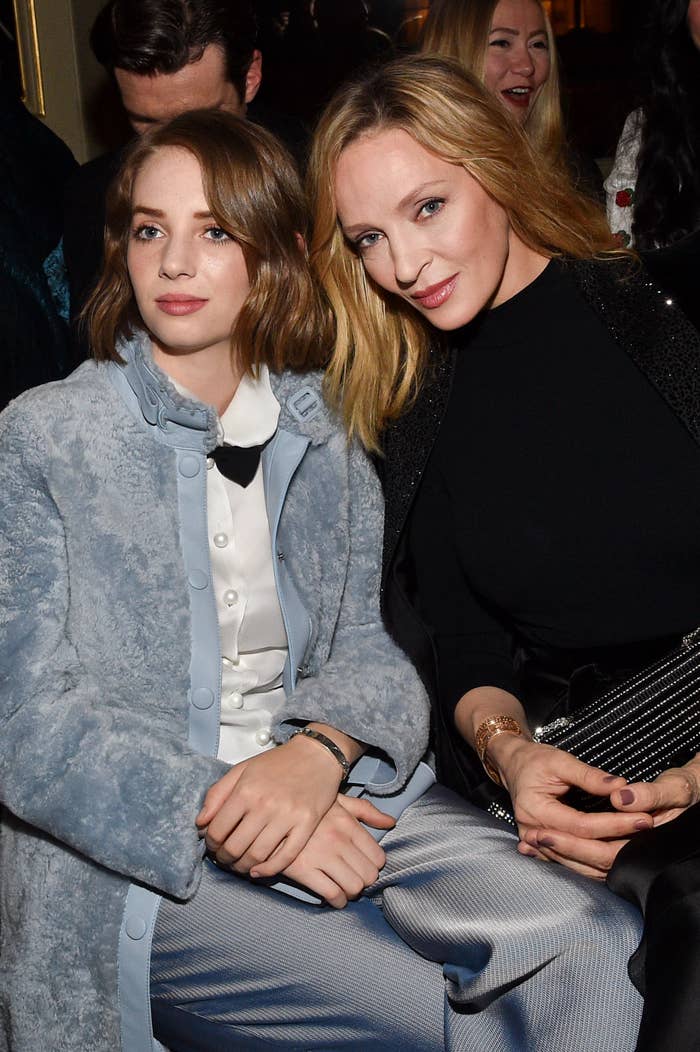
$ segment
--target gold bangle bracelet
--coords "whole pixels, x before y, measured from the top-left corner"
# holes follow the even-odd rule
[[[522,736],[523,732],[522,728],[513,717],[501,714],[488,717],[478,727],[475,738],[475,746],[479,759],[482,764],[487,775],[495,784],[502,786],[502,781],[498,772],[488,759],[486,755],[487,747],[492,739],[502,733],[510,733],[516,736]]]

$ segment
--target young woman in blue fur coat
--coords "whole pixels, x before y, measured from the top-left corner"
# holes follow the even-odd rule
[[[304,252],[305,214],[293,167],[281,147],[264,131],[223,113],[189,114],[143,136],[132,148],[109,199],[105,268],[88,307],[94,358],[63,382],[23,394],[0,418],[0,766],[2,907],[0,933],[0,1047],[7,1052],[174,1049],[443,1050],[589,1049],[592,1030],[598,1052],[631,1049],[640,1006],[623,968],[639,932],[634,911],[573,874],[541,872],[510,849],[512,834],[439,787],[420,760],[427,741],[427,705],[419,678],[381,627],[378,602],[382,515],[377,483],[367,460],[324,405],[317,372],[331,342],[324,307],[311,280]]]

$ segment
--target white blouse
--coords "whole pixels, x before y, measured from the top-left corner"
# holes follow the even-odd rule
[[[272,551],[261,464],[249,485],[244,488],[221,474],[212,458],[207,459],[207,513],[210,559],[219,622],[222,659],[222,693],[218,758],[233,764],[272,747],[271,732],[272,717],[284,700],[282,676],[287,656],[287,639],[274,579]],[[219,444],[227,443],[246,447],[263,443],[276,432],[280,408],[271,388],[267,367],[262,367],[258,379],[244,375],[233,398],[219,421]]]

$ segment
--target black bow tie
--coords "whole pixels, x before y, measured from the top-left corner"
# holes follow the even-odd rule
[[[219,471],[226,477],[243,487],[247,487],[253,479],[256,474],[262,451],[271,439],[269,439],[262,444],[249,447],[225,444],[217,447],[208,454],[215,462]]]

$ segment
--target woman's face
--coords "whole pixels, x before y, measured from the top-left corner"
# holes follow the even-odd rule
[[[696,48],[700,49],[700,0],[690,0],[687,13],[687,24],[691,38]]]
[[[505,212],[461,166],[447,163],[418,144],[406,131],[390,128],[363,137],[350,144],[341,154],[336,170],[336,203],[343,232],[358,253],[369,276],[382,288],[402,298],[440,330],[453,330],[472,320],[481,309],[498,304],[509,257],[509,223]]]
[[[495,8],[487,45],[484,73],[485,84],[521,125],[525,124],[550,73],[550,55],[543,11],[536,0],[500,0]]]
[[[232,328],[251,287],[241,246],[215,222],[205,197],[199,163],[189,151],[176,147],[161,147],[145,161],[137,175],[133,187],[131,232],[127,254],[128,270],[139,312],[152,337],[156,357],[172,355],[181,356],[204,352],[230,356]]]

